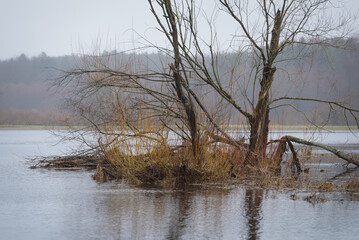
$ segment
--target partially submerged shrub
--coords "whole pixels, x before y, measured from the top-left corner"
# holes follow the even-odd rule
[[[231,158],[233,157],[233,149],[229,147],[213,144],[205,144],[201,146],[200,153],[197,157],[193,156],[191,148],[184,146],[170,146],[165,142],[160,143],[148,142],[137,139],[130,144],[129,141],[125,142],[117,142],[108,147],[108,149],[104,149],[104,154],[107,161],[113,168],[120,178],[125,178],[132,183],[141,184],[171,184],[190,183],[206,181],[221,181],[234,176]]]

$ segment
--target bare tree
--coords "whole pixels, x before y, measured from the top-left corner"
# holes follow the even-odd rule
[[[267,152],[270,110],[273,104],[281,101],[311,101],[327,104],[330,108],[334,106],[341,109],[352,117],[358,124],[358,110],[336,101],[322,99],[281,96],[273,98],[271,94],[273,85],[276,81],[276,75],[278,62],[293,60],[283,58],[283,54],[299,44],[302,48],[298,54],[291,57],[297,59],[303,56],[305,47],[324,46],[345,47],[345,39],[350,31],[350,19],[339,18],[337,22],[323,17],[322,13],[333,4],[331,0],[301,1],[293,0],[271,1],[239,1],[219,0],[218,3],[222,10],[231,16],[240,29],[234,38],[237,42],[242,43],[241,50],[238,54],[238,59],[245,53],[252,55],[252,66],[249,67],[250,73],[244,83],[238,83],[240,92],[243,97],[238,99],[238,94],[230,89],[231,84],[225,85],[222,70],[218,64],[220,53],[214,49],[214,37],[209,44],[204,42],[198,33],[196,21],[195,1],[182,1],[176,12],[182,26],[180,48],[187,67],[196,75],[196,79],[213,88],[219,95],[236,109],[240,114],[246,118],[250,128],[249,145],[247,151],[247,156],[243,162],[244,165],[257,166],[259,162],[268,159]],[[229,70],[230,74],[230,81],[241,81],[241,76],[234,76],[241,73],[239,69],[244,66],[239,64]],[[299,41],[304,37],[312,40],[305,42]],[[252,24],[253,19],[248,15],[254,15],[256,22]],[[286,102],[282,105],[291,105],[291,102]],[[200,108],[207,113],[204,105]],[[214,124],[213,119],[209,120]],[[214,31],[211,36],[215,36]]]
[[[283,106],[293,106],[292,101],[308,101],[326,104],[331,108],[338,108],[355,120],[358,126],[358,110],[338,101],[290,96],[274,96],[272,92],[280,62],[298,59],[304,53],[303,49],[315,46],[330,46],[341,47],[349,33],[348,20],[342,19],[338,22],[324,20],[320,14],[332,5],[332,0],[275,0],[239,1],[217,0],[217,12],[228,14],[238,26],[239,32],[234,35],[233,42],[240,43],[237,50],[230,53],[234,58],[227,61],[222,49],[216,47],[217,39],[213,19],[208,20],[211,38],[209,42],[200,36],[197,21],[199,13],[195,0],[148,0],[148,3],[161,31],[167,39],[171,47],[150,46],[167,55],[161,62],[162,66],[152,69],[142,63],[127,59],[121,63],[111,64],[111,57],[101,56],[86,57],[85,65],[67,73],[62,79],[62,83],[75,79],[85,84],[79,94],[85,98],[102,89],[115,89],[116,100],[120,91],[134,96],[131,101],[132,109],[144,108],[152,112],[150,118],[155,118],[169,130],[175,132],[180,129],[180,136],[190,143],[194,158],[201,158],[201,134],[204,134],[215,142],[223,142],[233,146],[238,150],[246,152],[243,160],[241,154],[232,165],[240,164],[244,166],[258,167],[262,162],[274,162],[278,168],[287,142],[294,155],[295,151],[291,142],[321,147],[332,152],[337,151],[319,144],[288,136],[282,138],[276,153],[268,152],[267,150],[271,109]],[[222,119],[215,118],[208,108],[208,104],[200,98],[202,89],[212,91],[219,100],[217,105],[224,106],[224,102],[237,112],[249,126],[249,143],[231,137],[221,126]],[[208,131],[199,119],[202,113],[215,131]],[[358,165],[358,161],[343,154],[335,154],[344,159]],[[134,131],[134,124],[125,119],[126,124]],[[132,136],[149,136],[138,132]],[[292,49],[297,50],[291,54],[287,54]],[[255,24],[250,16],[255,15]],[[298,53],[296,46],[302,47]],[[120,108],[119,100],[116,106]],[[168,123],[174,123],[175,128]],[[300,41],[304,38],[310,40]],[[188,165],[184,160],[183,165]]]
[[[246,163],[253,165],[257,165],[259,160],[265,160],[268,140],[269,122],[270,122],[269,115],[271,104],[284,100],[305,101],[313,101],[327,104],[331,107],[334,105],[350,113],[356,121],[358,110],[346,106],[338,102],[331,101],[312,98],[300,98],[284,96],[272,99],[271,94],[271,89],[275,81],[276,65],[280,59],[281,54],[291,46],[299,42],[300,37],[309,37],[316,40],[306,43],[310,46],[315,45],[335,44],[334,40],[334,36],[339,39],[344,43],[343,39],[348,33],[348,19],[342,19],[338,22],[331,21],[322,17],[321,13],[331,6],[333,1],[327,0],[303,1],[290,0],[276,1],[256,1],[252,9],[259,15],[257,25],[261,26],[258,30],[248,22],[245,5],[248,6],[249,2],[241,1],[219,0],[220,4],[223,8],[234,20],[240,27],[243,36],[250,45],[252,52],[256,57],[256,71],[259,73],[254,80],[259,82],[260,86],[256,100],[251,102],[252,106],[251,113],[245,112],[250,128],[249,149]],[[304,141],[296,141],[305,144]]]
[[[193,153],[195,157],[198,153],[199,147],[199,134],[197,124],[197,118],[192,97],[189,90],[189,84],[186,70],[183,65],[181,56],[180,55],[177,17],[172,9],[172,4],[170,0],[158,1],[157,2],[161,9],[166,22],[166,25],[162,22],[157,13],[153,5],[151,0],[148,0],[149,4],[151,8],[152,12],[165,35],[170,42],[173,48],[173,54],[174,64],[169,65],[173,73],[174,84],[173,87],[175,90],[178,98],[181,102],[185,110],[187,119],[188,127],[190,131],[190,136],[192,145]]]

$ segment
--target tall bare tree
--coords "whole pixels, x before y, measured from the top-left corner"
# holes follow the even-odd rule
[[[343,18],[336,22],[329,19],[322,18],[327,8],[333,4],[333,1],[327,0],[304,1],[292,0],[270,1],[264,0],[252,2],[246,1],[219,0],[220,4],[239,26],[243,36],[250,45],[252,49],[252,53],[256,55],[258,65],[256,67],[260,72],[255,80],[259,82],[260,86],[256,101],[252,103],[253,108],[251,113],[246,115],[250,126],[249,150],[246,162],[255,165],[261,160],[265,160],[268,140],[270,105],[275,102],[284,100],[315,101],[337,106],[350,113],[356,120],[358,111],[340,104],[318,99],[281,97],[272,99],[270,94],[272,86],[275,81],[276,65],[282,53],[290,47],[299,42],[302,37],[315,39],[307,44],[310,45],[322,45],[334,43],[334,36],[338,39],[342,40],[348,36],[348,30],[349,20]],[[264,26],[257,29],[249,23],[247,10],[246,6],[254,11],[258,16],[256,26]]]
[[[245,152],[247,157],[236,160],[243,165],[257,167],[263,161],[280,161],[287,143],[294,142],[321,147],[332,152],[336,151],[320,144],[307,141],[289,136],[284,136],[276,154],[267,152],[271,108],[286,105],[291,105],[293,101],[308,101],[326,104],[331,108],[335,107],[350,115],[358,124],[358,110],[340,102],[322,99],[286,96],[275,96],[271,93],[277,80],[278,64],[291,58],[299,58],[306,48],[311,48],[315,45],[341,47],[350,32],[348,19],[331,20],[321,17],[334,2],[329,0],[260,0],[254,1],[236,0],[217,0],[216,11],[229,15],[238,26],[238,32],[233,37],[233,42],[240,43],[231,54],[237,56],[229,61],[223,53],[223,49],[215,47],[217,42],[214,19],[208,19],[210,40],[203,37],[197,23],[200,12],[197,0],[147,0],[150,8],[158,24],[159,31],[163,33],[170,44],[169,48],[151,46],[166,54],[168,58],[162,59],[162,69],[149,69],[134,61],[126,61],[126,64],[116,64],[111,66],[110,61],[101,62],[104,58],[92,57],[94,63],[67,73],[63,79],[77,78],[83,80],[86,91],[81,91],[89,94],[102,88],[113,88],[132,93],[146,95],[146,100],[134,97],[133,102],[144,104],[149,110],[157,112],[151,116],[156,117],[171,131],[175,131],[164,119],[169,116],[176,121],[181,121],[185,127],[177,126],[190,142],[194,158],[200,156],[200,139],[203,123],[198,119],[202,113],[215,130],[216,134],[212,132],[207,135],[213,140],[228,143]],[[201,99],[200,89],[211,90],[219,100],[218,104],[225,102],[243,118],[250,127],[248,143],[236,140],[221,128],[220,119],[214,117],[208,109],[208,104]],[[335,155],[358,165],[358,160],[340,153]],[[287,55],[291,49],[297,50],[298,43],[301,47],[301,51]],[[128,65],[141,65],[135,70]]]
[[[229,69],[230,81],[237,81],[242,98],[238,98],[238,94],[231,88],[232,84],[226,84],[225,75],[219,65],[221,54],[214,49],[215,38],[216,34],[214,28],[210,26],[212,39],[206,43],[199,34],[196,18],[195,1],[179,1],[175,12],[181,27],[180,46],[181,53],[187,68],[196,75],[196,79],[211,87],[223,99],[233,106],[240,114],[246,118],[250,128],[249,144],[246,157],[243,162],[244,165],[257,166],[259,161],[268,160],[267,149],[271,107],[281,101],[287,101],[286,104],[291,105],[290,101],[312,101],[327,104],[330,108],[334,106],[348,113],[358,122],[358,111],[341,103],[323,99],[292,97],[286,95],[273,98],[271,94],[273,85],[276,81],[277,66],[280,61],[284,61],[283,53],[300,44],[302,49],[297,55],[291,54],[296,58],[301,58],[306,47],[311,48],[315,45],[320,46],[345,47],[346,38],[350,32],[350,19],[340,18],[325,18],[326,11],[335,2],[328,0],[301,1],[295,0],[286,0],[270,1],[264,0],[252,1],[218,0],[219,8],[230,16],[238,26],[239,32],[235,34],[234,40],[241,43],[238,60],[245,52],[252,57],[252,64],[249,68],[250,73],[245,80],[239,73],[243,65],[238,64]],[[202,104],[197,102],[203,111],[207,112]],[[299,40],[305,38],[310,40],[306,42]],[[213,119],[209,120],[214,124]]]
[[[173,48],[173,54],[174,64],[169,65],[173,73],[174,84],[173,87],[174,88],[178,98],[181,102],[185,110],[187,119],[188,127],[190,131],[191,142],[194,156],[198,155],[199,145],[199,135],[197,123],[197,118],[193,101],[191,95],[189,91],[189,84],[186,70],[183,66],[182,59],[180,54],[178,26],[177,17],[172,9],[172,5],[171,0],[157,1],[157,3],[161,9],[164,20],[161,20],[154,7],[151,0],[148,0],[149,4],[151,8],[152,12],[166,37],[170,42]]]

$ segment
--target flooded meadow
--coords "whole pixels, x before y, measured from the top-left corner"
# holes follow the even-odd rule
[[[122,182],[113,181],[101,184],[96,183],[91,177],[93,172],[84,170],[76,171],[62,171],[42,169],[31,169],[27,157],[37,156],[59,155],[67,153],[75,145],[70,143],[57,143],[58,139],[46,130],[0,130],[0,230],[2,239],[357,239],[359,228],[356,220],[359,213],[359,194],[354,192],[333,191],[327,192],[315,192],[297,189],[284,189],[276,190],[263,188],[254,184],[246,184],[240,181],[194,185],[176,189],[169,189],[149,187],[135,187]],[[320,181],[340,181],[347,178],[357,178],[359,174],[357,168],[338,162],[318,158],[317,162],[305,163],[310,169],[307,175]],[[327,137],[330,144],[343,144],[342,149],[350,152],[359,150],[358,139],[345,132],[341,132]]]

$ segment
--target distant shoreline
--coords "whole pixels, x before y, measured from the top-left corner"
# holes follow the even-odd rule
[[[5,124],[7,125],[0,125],[0,130],[67,130],[71,128],[68,126],[58,126],[36,125],[11,125]],[[319,128],[316,128],[312,126],[298,125],[273,125],[271,126],[270,127],[270,131],[293,130],[298,130],[307,131],[316,130]],[[350,130],[354,131],[359,129],[355,126],[326,126],[318,129],[332,131],[345,130]],[[223,126],[224,131],[225,130],[245,130],[249,129],[249,127],[245,125],[229,125],[227,126]],[[74,128],[81,128],[81,126],[77,126]]]
[[[37,125],[0,125],[0,130],[66,130],[70,128],[67,126],[55,126]]]

